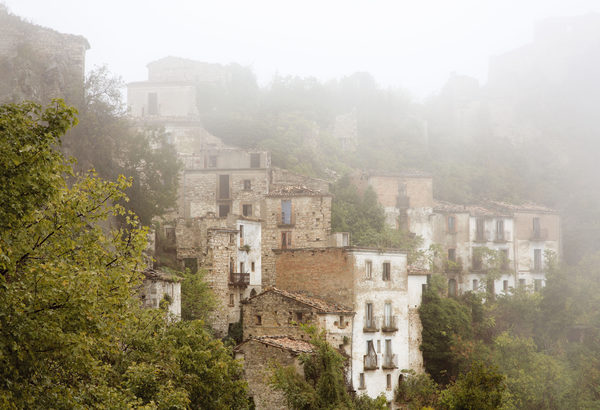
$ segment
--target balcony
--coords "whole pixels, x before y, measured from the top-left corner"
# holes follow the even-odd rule
[[[377,318],[373,317],[368,317],[367,315],[364,320],[364,326],[363,331],[366,332],[376,332],[379,330]]]
[[[229,281],[229,285],[238,286],[247,286],[249,285],[250,273],[239,273],[233,272],[231,273],[230,274]]]
[[[384,332],[394,332],[398,330],[397,320],[397,316],[383,316],[382,318],[382,322],[381,331]]]
[[[393,369],[398,368],[397,360],[397,356],[394,354],[384,354],[383,357],[382,369]]]
[[[546,229],[532,229],[530,236],[530,241],[537,242],[544,241],[548,240],[548,230]]]
[[[494,242],[498,243],[502,243],[510,241],[511,236],[509,231],[503,231],[501,232],[496,232],[494,240]]]
[[[366,354],[368,355],[364,355],[364,370],[374,370],[378,369],[377,356],[376,354]]]

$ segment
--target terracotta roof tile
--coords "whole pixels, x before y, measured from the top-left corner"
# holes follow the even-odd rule
[[[344,313],[348,314],[355,313],[350,308],[337,304],[328,302],[318,298],[308,296],[303,294],[287,291],[272,287],[259,294],[247,299],[250,301],[263,295],[269,292],[272,292],[291,299],[316,309],[323,313]]]
[[[287,336],[263,336],[253,339],[261,343],[277,347],[291,351],[295,353],[312,353],[314,349],[312,344],[304,340],[297,339]]]

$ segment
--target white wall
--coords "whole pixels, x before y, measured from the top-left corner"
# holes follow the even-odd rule
[[[198,116],[198,111],[196,105],[196,91],[194,86],[162,83],[141,82],[128,84],[127,99],[127,103],[129,114],[134,117],[149,117],[148,96],[151,93],[157,93],[158,112],[157,116],[168,117],[181,117]]]
[[[238,271],[240,262],[244,262],[245,268],[245,272],[250,272],[250,280],[249,285],[245,292],[245,297],[248,297],[252,289],[255,289],[257,293],[260,293],[262,280],[261,269],[261,222],[240,219],[236,222],[238,231],[242,225],[244,232],[243,245],[249,245],[251,251],[247,252],[241,249],[241,239],[238,234],[237,240],[238,250],[237,258],[238,264],[236,268]],[[255,262],[255,271],[251,272],[251,263]]]
[[[354,320],[352,350],[352,383],[358,394],[366,393],[371,397],[375,397],[384,392],[388,401],[393,401],[393,391],[397,384],[400,370],[410,367],[409,348],[408,280],[406,254],[400,253],[382,253],[375,251],[366,251],[358,250],[352,252],[355,262],[355,292],[354,309],[356,313]],[[377,352],[378,342],[380,347],[378,354],[378,370],[364,370],[363,356],[367,354],[367,343],[371,339]],[[392,303],[392,315],[396,317],[397,330],[393,332],[381,332],[381,325],[384,313],[384,305],[387,301]],[[373,315],[378,321],[379,330],[375,332],[364,332],[366,302],[373,303]],[[385,350],[385,339],[391,339],[392,352],[396,357],[397,368],[388,370],[381,367]],[[382,281],[383,262],[391,262],[391,275],[389,281]],[[372,279],[365,278],[364,267],[367,260],[372,261]],[[360,390],[360,373],[364,373],[366,389]],[[386,374],[391,374],[392,388],[387,389]]]

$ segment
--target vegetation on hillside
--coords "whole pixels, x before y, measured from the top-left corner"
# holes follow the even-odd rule
[[[245,383],[242,379],[240,364],[233,359],[231,349],[214,339],[202,321],[169,321],[164,300],[159,310],[143,309],[138,295],[144,263],[142,256],[147,233],[133,213],[118,205],[131,181],[122,176],[113,182],[100,179],[93,173],[75,174],[56,148],[67,129],[76,124],[76,111],[57,100],[45,109],[33,103],[0,106],[0,183],[5,200],[0,206],[0,341],[0,407],[9,409],[28,408],[228,408],[244,408],[248,406]],[[117,229],[104,228],[106,218],[121,216],[125,224]]]

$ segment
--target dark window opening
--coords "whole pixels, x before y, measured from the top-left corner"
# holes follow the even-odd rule
[[[229,175],[219,175],[219,194],[218,199],[229,199],[230,195],[229,184]]]
[[[538,217],[534,217],[533,220],[533,237],[536,238],[540,238],[541,234],[540,223],[540,218]]]
[[[242,208],[242,212],[243,216],[250,217],[252,216],[252,205],[250,204],[243,204]]]
[[[541,291],[542,287],[542,280],[540,279],[535,279],[534,282],[534,290],[537,292]]]
[[[292,234],[290,231],[286,231],[281,233],[281,248],[284,249],[290,248],[292,244]]]
[[[504,280],[503,283],[503,290],[504,292],[508,292],[508,280]]]
[[[245,266],[244,262],[239,262],[239,267],[240,271],[239,272],[241,273],[245,273]]]
[[[210,155],[209,158],[209,165],[208,163],[209,168],[216,168],[217,166],[217,156],[213,155]]]
[[[533,270],[536,272],[541,272],[542,270],[542,254],[541,249],[534,249],[534,265]]]
[[[448,282],[448,295],[451,296],[456,296],[457,292],[457,283],[455,279],[450,279]]]
[[[251,180],[244,180],[243,183],[243,189],[246,190],[251,190]]]
[[[448,216],[447,221],[448,232],[451,233],[455,233],[456,231],[455,221],[455,217],[453,216]]]
[[[504,221],[502,220],[497,220],[496,228],[497,234],[497,240],[501,241],[505,240],[504,223]]]
[[[184,263],[184,268],[194,274],[198,272],[197,258],[185,258],[183,259]]]
[[[382,280],[387,281],[391,280],[390,279],[391,267],[390,262],[384,262],[383,265],[383,271]]]
[[[281,206],[282,224],[288,225],[292,223],[291,220],[291,200],[282,200],[281,202]]]
[[[448,248],[448,259],[449,261],[456,262],[456,250],[454,248],[450,248],[449,250]]]
[[[221,218],[227,217],[230,212],[230,206],[228,205],[222,204],[220,205],[219,206],[219,215],[217,215]]]
[[[255,318],[255,325],[262,325],[262,319],[261,315],[256,315]]]
[[[251,262],[251,271],[254,272],[255,272],[255,262]]]
[[[476,219],[476,240],[479,241],[483,241],[484,239],[484,219],[480,217]]]

